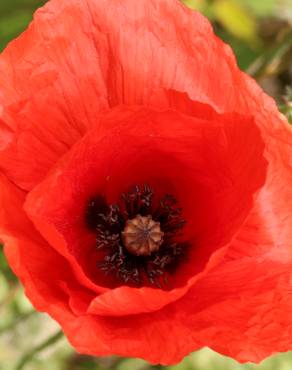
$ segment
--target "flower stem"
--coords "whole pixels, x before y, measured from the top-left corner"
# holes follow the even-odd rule
[[[30,351],[23,355],[23,356],[16,365],[15,370],[22,370],[31,359],[38,353],[42,351],[51,345],[55,343],[64,336],[62,331],[59,331],[53,335],[37,346]]]

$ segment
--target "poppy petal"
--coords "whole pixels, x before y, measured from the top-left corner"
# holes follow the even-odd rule
[[[142,0],[135,2],[131,0],[118,1],[112,0],[88,1],[72,0],[52,0],[35,14],[34,20],[26,32],[8,46],[0,58],[0,76],[1,118],[11,132],[10,142],[0,154],[0,167],[12,181],[25,190],[30,190],[42,180],[51,167],[94,123],[99,112],[121,104],[135,105],[139,104],[150,105],[152,95],[161,88],[187,92],[192,99],[210,105],[219,111],[246,113],[246,109],[256,109],[252,99],[259,100],[257,88],[238,70],[232,51],[215,36],[209,23],[203,16],[185,7],[177,0]]]
[[[85,135],[57,165],[45,180],[28,194],[25,209],[37,228],[50,244],[73,264],[83,271],[83,275],[97,285],[94,291],[101,294],[89,304],[88,313],[118,316],[122,315],[156,310],[181,297],[200,276],[212,254],[230,242],[234,233],[240,226],[252,207],[254,194],[265,181],[266,163],[262,155],[263,145],[259,132],[252,119],[235,115],[216,115],[216,119],[209,121],[185,116],[173,111],[156,112],[145,108],[135,107],[130,108],[120,107],[99,119],[104,123],[99,124]],[[185,236],[192,244],[189,260],[176,272],[171,290],[133,289],[126,287],[118,288],[110,276],[105,277],[96,266],[99,256],[95,246],[95,233],[87,229],[84,217],[88,199],[97,194],[104,194],[110,203],[115,203],[127,187],[145,182],[163,186],[159,191],[165,191],[165,180],[168,192],[172,184],[184,210],[187,222]],[[190,198],[193,193],[197,198]],[[134,301],[129,300],[130,294]],[[117,148],[127,148],[118,151]]]
[[[73,275],[66,260],[54,251],[39,234],[34,228],[22,208],[25,194],[11,183],[5,176],[0,175],[0,239],[4,244],[4,250],[7,258],[14,271],[24,284],[26,293],[38,310],[43,311],[47,311],[50,306],[61,304],[63,300],[66,300],[66,296],[63,291],[62,286],[67,280],[78,285],[77,281]]]

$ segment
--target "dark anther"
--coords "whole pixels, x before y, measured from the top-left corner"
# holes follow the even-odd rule
[[[96,196],[96,197],[90,199],[88,203],[85,216],[85,220],[88,228],[94,231],[96,230],[96,227],[101,221],[100,215],[105,215],[108,211],[108,206],[106,202],[104,197],[100,196]]]
[[[166,195],[158,202],[154,202],[154,191],[147,185],[135,187],[127,193],[123,193],[119,204],[108,205],[103,197],[99,196],[91,199],[88,204],[86,215],[86,222],[89,228],[96,232],[96,247],[104,251],[104,258],[96,264],[105,274],[114,274],[122,283],[140,285],[146,282],[160,287],[167,282],[167,275],[172,273],[187,250],[188,243],[178,241],[179,232],[185,226],[185,220],[181,217],[182,210],[177,205],[176,199],[170,195]]]

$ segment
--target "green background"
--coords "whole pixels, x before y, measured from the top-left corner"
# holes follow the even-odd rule
[[[187,5],[204,13],[211,21],[217,34],[232,46],[237,56],[240,67],[255,78],[269,94],[275,98],[282,112],[286,114],[289,120],[292,116],[292,0],[183,0]],[[1,248],[0,251],[0,370],[113,370],[143,370],[159,368],[137,359],[124,359],[115,357],[101,358],[93,358],[76,354],[64,337],[54,336],[58,331],[58,326],[46,315],[35,312],[25,297],[22,288],[7,266]],[[292,353],[276,355],[258,365],[248,364],[243,365],[207,349],[203,349],[185,358],[183,362],[176,366],[164,367],[173,370],[245,370],[249,369],[266,370],[292,370]],[[46,2],[42,0],[0,0],[0,51],[27,26],[35,9]]]

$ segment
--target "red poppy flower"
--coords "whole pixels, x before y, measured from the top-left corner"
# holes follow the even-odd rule
[[[47,312],[59,322],[72,345],[80,352],[95,355],[114,354],[141,357],[153,363],[174,364],[191,351],[207,346],[241,361],[259,361],[275,352],[292,349],[292,176],[291,165],[292,131],[271,98],[264,94],[254,81],[238,70],[232,51],[216,37],[206,19],[174,0],[52,0],[38,12],[28,30],[8,46],[0,58],[0,143],[1,193],[0,234],[9,263],[24,285],[27,295],[38,310]]]

